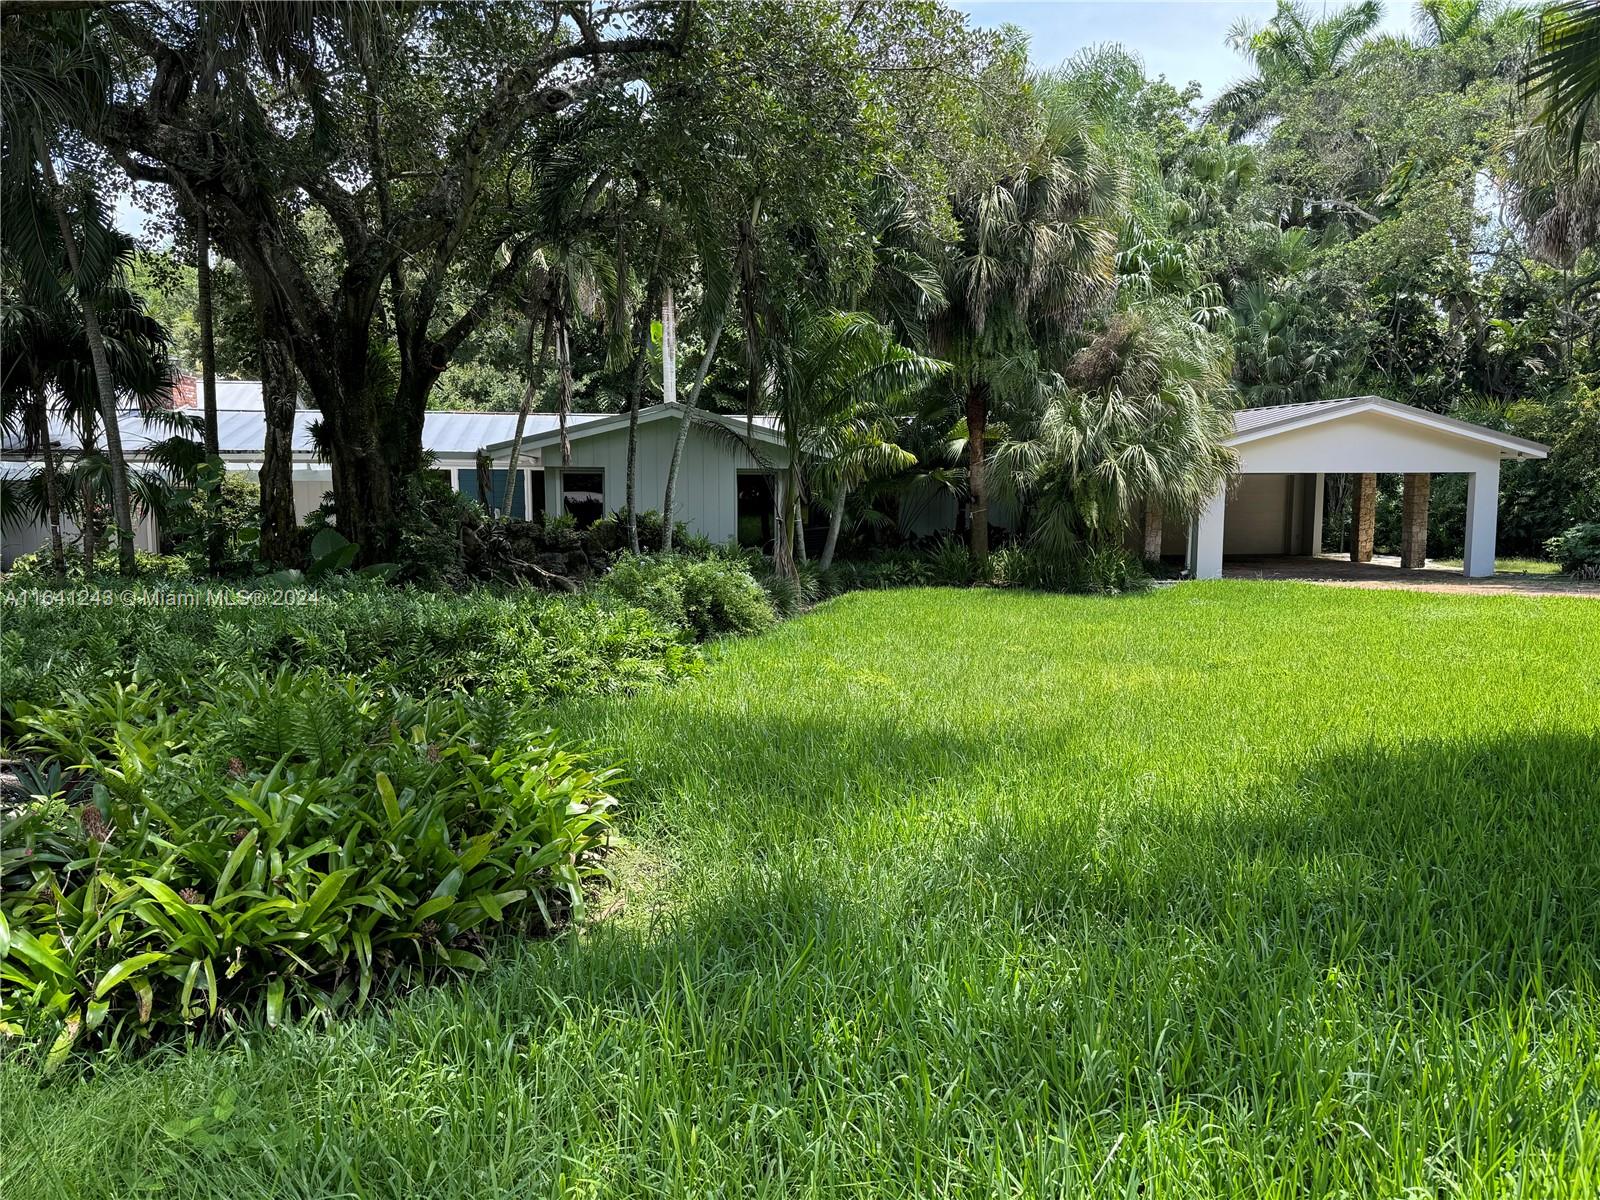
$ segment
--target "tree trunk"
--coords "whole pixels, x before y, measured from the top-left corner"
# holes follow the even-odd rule
[[[521,458],[526,422],[536,395],[541,390],[552,339],[552,309],[546,305],[539,354],[525,388],[519,412],[508,464],[508,509],[510,491],[514,487]],[[531,352],[531,335],[533,316],[530,305],[529,320],[530,334],[528,348]]]
[[[34,387],[34,405],[36,432],[40,446],[44,473],[47,521],[50,535],[50,554],[53,572],[58,579],[64,579],[66,572],[65,551],[61,525],[61,499],[56,457],[50,436],[47,397],[43,386]]]
[[[556,346],[558,369],[558,413],[560,456],[562,468],[571,466],[571,449],[568,425],[572,397],[573,383],[568,319],[564,307],[558,307],[556,322]]]
[[[831,511],[828,532],[819,559],[819,570],[827,571],[833,562],[841,529],[848,489],[842,478],[836,485],[831,503]]]
[[[85,580],[91,580],[95,577],[97,548],[97,534],[92,487],[87,479],[81,477],[79,487],[80,517],[80,545],[85,565]],[[84,455],[92,454],[95,447],[93,413],[86,410],[82,416],[81,445]]]
[[[220,457],[216,392],[214,327],[208,217],[203,207],[198,212],[195,223],[197,270],[197,314],[201,343],[201,377],[203,425],[203,445],[207,459],[216,460]],[[207,541],[208,566],[213,575],[220,574],[225,547],[226,530],[213,518]],[[220,502],[220,489],[216,498]]]
[[[260,553],[263,561],[281,567],[296,566],[295,532],[298,524],[294,504],[292,466],[296,388],[292,357],[280,342],[263,337],[259,346],[263,401],[266,424],[263,460],[260,476]]]
[[[85,294],[80,255],[49,151],[42,134],[36,134],[36,146],[54,214],[73,276],[95,375],[101,416],[107,442],[107,454],[112,476],[113,514],[117,530],[119,566],[122,574],[130,576],[136,572],[136,565],[130,492],[118,421],[115,384],[93,297]]]
[[[640,406],[647,364],[652,308],[651,297],[647,297],[646,303],[638,313],[634,355],[629,388],[629,422],[626,476],[626,518],[629,549],[634,554],[641,553],[637,516],[637,437]]]
[[[1159,562],[1162,556],[1163,532],[1163,514],[1159,503],[1153,499],[1147,499],[1145,505],[1143,528],[1143,542],[1142,557],[1147,562]]]
[[[989,552],[988,498],[984,440],[988,411],[988,385],[975,381],[968,389],[966,400],[969,469],[968,488],[970,499],[970,526],[969,544],[971,556],[979,566],[986,562]]]

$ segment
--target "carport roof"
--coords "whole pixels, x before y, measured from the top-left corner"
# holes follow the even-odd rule
[[[1227,443],[1235,446],[1363,412],[1381,412],[1405,421],[1497,447],[1502,457],[1525,458],[1545,458],[1548,452],[1548,446],[1480,425],[1435,413],[1373,395],[1368,395],[1238,410],[1233,415],[1234,433]]]

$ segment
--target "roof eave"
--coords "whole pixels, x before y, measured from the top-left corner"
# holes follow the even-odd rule
[[[1261,425],[1225,439],[1225,444],[1235,448],[1285,433],[1368,411],[1383,412],[1408,422],[1496,447],[1502,451],[1502,456],[1523,459],[1544,459],[1550,448],[1540,443],[1439,414],[1435,414],[1377,396],[1363,396],[1332,404],[1311,412],[1297,414],[1280,421]]]

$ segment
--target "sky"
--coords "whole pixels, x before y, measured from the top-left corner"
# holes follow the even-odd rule
[[[1085,47],[1116,42],[1141,57],[1150,75],[1164,74],[1177,87],[1197,79],[1207,100],[1248,72],[1247,63],[1223,41],[1229,29],[1241,16],[1260,24],[1271,17],[1277,6],[1270,0],[993,0],[954,0],[953,7],[970,14],[974,24],[985,26],[1016,25],[1030,35],[1030,58],[1035,68],[1053,68]],[[1412,4],[1403,0],[1386,0],[1382,32],[1406,32],[1411,26]],[[1309,0],[1313,10],[1340,8],[1339,1]]]

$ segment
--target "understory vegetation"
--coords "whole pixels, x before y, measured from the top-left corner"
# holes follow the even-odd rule
[[[849,594],[756,638],[721,643],[703,677],[626,699],[574,697],[544,714],[568,737],[630,764],[621,819],[634,849],[613,861],[626,905],[576,939],[515,944],[467,984],[447,982],[332,1026],[299,1023],[36,1084],[36,1067],[12,1057],[0,1067],[0,1180],[8,1194],[497,1196],[546,1187],[574,1195],[1058,1194],[1580,1196],[1600,1185],[1600,717],[1600,634],[1591,601],[1356,591],[1260,583],[1194,584],[1111,600],[932,589]]]

